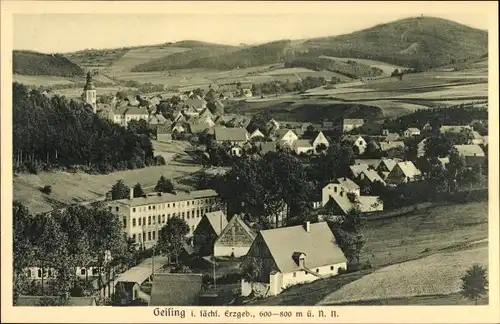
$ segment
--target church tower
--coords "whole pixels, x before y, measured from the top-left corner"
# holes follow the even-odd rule
[[[84,87],[84,91],[82,96],[84,101],[88,104],[92,106],[93,112],[95,113],[97,112],[96,95],[96,90],[94,85],[93,85],[91,73],[89,71],[87,74],[86,83]]]

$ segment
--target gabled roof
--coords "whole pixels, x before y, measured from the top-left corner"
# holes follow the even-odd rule
[[[350,179],[346,177],[342,178],[337,178],[336,181],[338,183],[343,187],[347,189],[348,190],[355,190],[360,189],[358,185],[353,181]]]
[[[149,306],[193,306],[198,304],[198,299],[202,289],[202,274],[170,273],[155,273],[152,286]]]
[[[213,119],[214,119],[214,116],[208,108],[206,108],[202,110],[199,115],[199,118],[204,118],[209,117]]]
[[[369,166],[371,166],[376,169],[380,164],[381,163],[381,159],[355,159],[355,164],[358,165],[365,164]]]
[[[454,148],[457,149],[458,153],[463,156],[485,156],[485,154],[481,147],[479,145],[471,144],[469,145],[454,145]]]
[[[256,137],[256,136],[260,137],[264,137],[264,135],[259,129],[255,129],[250,136],[251,137]]]
[[[361,138],[365,143],[367,141],[360,135],[344,135],[341,140],[344,141],[355,143],[357,141]]]
[[[358,177],[363,171],[368,169],[369,165],[367,164],[359,164],[357,165],[352,165],[349,167],[351,171],[354,176],[354,177]]]
[[[380,163],[379,165],[380,167],[380,164],[384,164],[389,171],[393,171],[392,170],[397,164],[400,160],[393,159],[383,158]]]
[[[407,130],[413,133],[418,133],[421,131],[417,128],[408,128]]]
[[[147,279],[152,275],[153,268],[152,265],[152,258],[147,259],[140,264],[132,268],[119,275],[116,281],[119,282],[127,282],[136,283],[140,285]],[[154,271],[156,272],[168,263],[166,257],[156,256],[154,262]]]
[[[385,182],[375,170],[370,169],[366,169],[362,171],[362,172],[369,181],[373,183],[373,182],[378,181],[383,184],[385,185],[386,184]]]
[[[214,212],[210,212],[205,214],[203,217],[206,217],[209,222],[215,233],[219,236],[228,224],[227,218],[223,211],[216,211]]]
[[[399,134],[395,133],[390,133],[385,137],[384,141],[387,142],[391,142],[395,141],[399,138]]]
[[[414,162],[409,161],[405,161],[403,162],[399,162],[397,165],[402,171],[405,176],[406,177],[413,178],[413,177],[421,174],[420,170],[417,169],[413,163]]]
[[[247,139],[247,132],[245,128],[224,128],[218,127],[214,129],[215,139],[218,141],[246,141]]]
[[[362,119],[344,119],[343,122],[344,125],[357,125],[361,126],[364,125],[364,120]]]
[[[210,125],[206,123],[202,122],[204,123],[189,123],[189,128],[191,133],[200,133],[210,128]]]
[[[283,273],[288,273],[300,270],[302,269],[294,262],[293,257],[294,253],[299,252],[306,255],[305,264],[306,268],[312,268],[346,262],[346,257],[336,243],[335,237],[325,221],[318,223],[310,224],[308,233],[302,225],[260,231],[260,235],[267,246],[279,270]]]
[[[440,127],[440,131],[441,133],[450,132],[454,132],[458,133],[464,130],[468,130],[466,129],[472,130],[472,127],[468,125],[444,125]]]
[[[276,138],[277,136],[280,140],[281,139],[290,131],[296,135],[293,131],[294,130],[292,130],[285,128],[281,128],[276,131]]]
[[[332,203],[336,203],[341,209],[345,214],[349,213],[352,209],[356,207],[356,204],[351,201],[347,195],[333,195],[325,207],[327,210]],[[355,196],[358,203],[357,206],[361,212],[372,212],[377,210],[372,206],[380,204],[379,197],[375,196]]]
[[[252,240],[255,239],[256,235],[250,228],[243,220],[239,215],[234,215],[226,226],[222,231],[218,237],[214,244],[217,245],[219,238],[221,238],[233,227],[235,223],[238,223],[247,234]]]
[[[387,151],[396,148],[404,148],[405,146],[404,141],[393,141],[391,142],[380,142],[380,147],[382,151]]]

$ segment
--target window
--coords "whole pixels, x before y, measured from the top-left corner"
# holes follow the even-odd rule
[[[165,214],[163,214],[162,217],[162,223],[165,223]]]
[[[139,218],[138,221],[138,225],[141,226],[143,225],[140,223],[142,223],[141,220],[143,219]]]
[[[337,188],[338,187],[334,186],[334,192],[337,193]]]
[[[151,216],[148,216],[148,225],[151,225]]]
[[[32,274],[32,271],[31,270],[27,270],[27,277],[30,278],[31,278]]]
[[[132,220],[133,227],[137,226],[136,225],[136,220],[134,217]]]
[[[169,214],[171,213],[167,214],[167,219],[170,219],[171,218],[171,214]]]
[[[185,216],[185,212],[182,212],[182,217],[184,220]]]
[[[152,234],[152,239],[155,240],[156,240],[156,231],[153,231]]]
[[[37,277],[40,278],[42,277],[42,274],[41,269],[38,269],[37,273]]]
[[[131,211],[136,212],[136,208],[135,207],[131,209],[133,210]]]
[[[141,242],[141,234],[138,234],[138,241]]]
[[[316,271],[316,273],[319,273],[319,268],[317,268]]]
[[[293,276],[295,279],[296,275],[296,272],[293,272]]]
[[[196,215],[199,219],[200,215],[200,210],[196,210]]]
[[[175,207],[175,203],[173,203],[173,207]]]
[[[331,266],[330,269],[332,271],[334,271],[334,266]]]
[[[132,237],[134,244],[136,241],[136,234],[133,234]]]
[[[187,219],[190,219],[190,211],[187,211]]]
[[[143,217],[143,226],[146,225],[146,219],[147,218]]]
[[[116,206],[115,211],[119,211],[119,207],[117,207]]]
[[[153,210],[157,209],[154,207],[157,207],[153,205],[152,208]]]
[[[187,200],[187,206],[191,205],[190,204],[189,200],[188,202]]]
[[[167,207],[170,208],[170,204],[167,204]]]
[[[151,232],[148,232],[148,241],[151,241]]]
[[[126,217],[123,217],[123,227],[126,228],[127,224]]]
[[[83,268],[81,269],[80,270],[80,274],[82,275],[86,275],[86,270],[87,269]]]
[[[92,275],[95,276],[99,274],[99,268],[93,268],[92,271]]]
[[[148,206],[148,210],[151,210],[151,206]]]
[[[155,215],[153,215],[152,218],[152,224],[155,224]]]

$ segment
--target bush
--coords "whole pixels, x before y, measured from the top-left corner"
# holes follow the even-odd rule
[[[51,194],[52,190],[52,189],[51,185],[46,185],[41,189],[41,193],[42,192],[48,195]]]

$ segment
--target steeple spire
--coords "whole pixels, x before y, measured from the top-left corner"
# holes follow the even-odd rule
[[[95,88],[92,81],[92,76],[90,70],[87,74],[86,81],[86,83],[84,87],[84,91],[93,90],[95,90]]]

